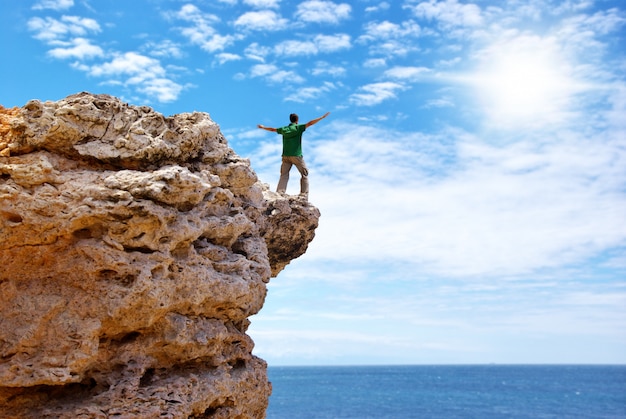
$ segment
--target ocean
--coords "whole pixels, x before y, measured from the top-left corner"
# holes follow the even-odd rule
[[[445,366],[345,366],[311,367],[268,367],[268,376],[274,387],[267,413],[267,419],[328,418],[398,418],[586,418],[626,418],[626,366],[542,365],[449,365]]]

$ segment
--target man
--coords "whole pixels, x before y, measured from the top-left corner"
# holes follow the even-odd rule
[[[295,165],[301,175],[300,186],[300,196],[308,200],[309,185],[308,180],[308,170],[304,161],[302,151],[302,133],[308,128],[328,116],[331,112],[328,112],[320,117],[312,120],[304,124],[298,124],[299,116],[293,112],[290,116],[290,125],[279,128],[266,127],[260,124],[256,127],[272,132],[275,132],[283,136],[283,141],[282,162],[280,172],[280,178],[277,188],[277,192],[283,194],[286,192],[289,175],[292,165]]]

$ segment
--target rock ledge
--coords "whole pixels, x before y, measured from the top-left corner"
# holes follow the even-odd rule
[[[231,418],[264,418],[271,387],[267,379],[265,362],[252,354],[253,342],[246,333],[250,317],[261,309],[266,293],[266,283],[292,260],[304,253],[314,234],[320,214],[316,207],[296,199],[276,195],[260,182],[247,160],[236,155],[208,114],[195,112],[165,117],[146,107],[130,106],[111,96],[80,93],[56,102],[31,101],[22,108],[0,109],[0,350],[0,418],[106,418],[110,417]]]

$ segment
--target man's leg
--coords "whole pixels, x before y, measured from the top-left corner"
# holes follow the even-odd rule
[[[282,157],[282,160],[280,172],[280,177],[277,188],[277,193],[285,193],[287,186],[289,178],[289,174],[292,164],[287,157]]]
[[[301,175],[300,184],[300,195],[305,196],[303,197],[308,197],[309,189],[308,173],[308,169],[302,157],[294,157],[293,164],[295,164],[297,168]]]

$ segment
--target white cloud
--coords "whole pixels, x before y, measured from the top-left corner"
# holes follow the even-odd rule
[[[299,88],[285,98],[285,101],[291,102],[304,103],[315,100],[328,93],[336,89],[338,87],[334,84],[329,82],[324,82],[321,86],[315,87],[309,87]]]
[[[329,23],[336,24],[340,21],[349,18],[351,11],[351,7],[349,4],[345,3],[338,4],[331,1],[319,0],[306,0],[298,5],[295,14],[295,18],[304,22],[323,23]]]
[[[483,19],[479,6],[472,4],[462,4],[455,0],[446,0],[442,1],[434,0],[430,0],[426,2],[421,2],[414,6],[405,6],[411,9],[417,17],[433,20],[437,20],[443,27],[477,27],[483,24]]]
[[[319,53],[330,53],[345,49],[349,49],[351,47],[350,36],[346,34],[326,35],[320,35],[315,36],[312,40],[306,41],[287,40],[279,43],[275,46],[274,51],[277,55],[293,56],[308,55],[315,55]]]
[[[592,7],[594,3],[592,0],[566,0],[552,10],[553,13],[557,15],[559,14],[571,12],[578,12],[588,8]]]
[[[112,61],[93,66],[90,74],[97,77],[104,76],[130,75],[134,77],[143,77],[147,78],[164,75],[165,71],[160,64],[158,60],[133,52],[126,53],[117,55]]]
[[[149,51],[149,54],[156,57],[163,57],[182,58],[184,55],[180,45],[170,40],[165,40],[158,42],[150,42],[145,45],[144,49]]]
[[[233,35],[220,35],[214,27],[221,20],[215,14],[203,13],[197,6],[188,4],[181,7],[178,12],[170,13],[168,16],[191,23],[191,26],[180,28],[181,33],[193,43],[200,46],[204,50],[208,52],[220,51],[233,44],[238,38]]]
[[[386,77],[402,80],[415,81],[422,79],[424,76],[432,73],[431,69],[423,67],[417,67],[397,66],[387,70],[382,74]]]
[[[293,71],[279,70],[279,71],[265,76],[266,80],[272,83],[277,84],[299,84],[305,81],[303,78]]]
[[[315,67],[311,70],[311,74],[315,76],[319,76],[328,75],[334,77],[339,77],[344,76],[347,72],[346,68],[330,64],[328,62],[320,61],[315,64]]]
[[[386,59],[382,58],[371,58],[373,59],[368,59],[364,62],[364,66],[370,68],[382,67],[386,66]]]
[[[424,108],[428,109],[429,108],[438,108],[455,107],[455,103],[454,102],[451,98],[443,97],[441,98],[428,100],[425,105]]]
[[[59,11],[60,10],[65,10],[71,8],[74,4],[74,0],[39,0],[32,8],[35,10],[39,10],[50,9]]]
[[[599,11],[591,15],[580,14],[564,19],[556,32],[556,36],[566,45],[569,50],[579,52],[585,52],[588,57],[592,57],[601,54],[605,51],[607,46],[598,39],[598,36],[604,35],[618,30],[626,24],[626,17],[623,12],[616,9],[611,9],[603,11]]]
[[[218,61],[221,66],[227,62],[234,61],[238,61],[242,59],[242,57],[236,54],[228,53],[219,53],[221,54],[216,54],[216,58]]]
[[[404,85],[392,82],[380,82],[366,85],[359,88],[359,92],[353,93],[350,97],[350,101],[358,106],[370,106],[377,105],[385,101],[396,97],[396,92],[407,89]]]
[[[369,6],[365,8],[365,12],[368,13],[375,13],[380,11],[384,11],[389,10],[390,6],[388,2],[381,2],[381,3],[375,6]]]
[[[149,97],[154,98],[160,102],[170,102],[177,99],[183,87],[167,77],[167,73],[158,60],[150,57],[133,52],[128,52],[123,54],[117,54],[111,61],[100,64],[90,66],[82,65],[76,65],[78,69],[88,72],[91,76],[106,78],[108,83],[118,83],[132,86]]]
[[[273,64],[259,64],[252,67],[249,75],[254,78],[262,78],[267,81],[274,84],[281,84],[285,83],[290,84],[298,84],[304,82],[304,79],[293,71],[282,70]]]
[[[65,37],[78,36],[82,37],[90,33],[97,33],[101,31],[99,24],[95,20],[88,18],[83,18],[75,16],[62,16],[60,20],[49,17],[44,18],[36,17],[29,20],[27,24],[29,30],[35,32],[34,38],[53,44],[58,41],[62,41]]]
[[[211,14],[202,12],[198,7],[192,4],[186,4],[181,7],[179,11],[170,13],[170,15],[178,19],[195,23],[199,27],[206,28],[210,28],[210,24],[219,22],[221,20],[215,15]]]
[[[396,39],[406,37],[418,37],[421,33],[420,25],[410,20],[409,21],[405,21],[399,24],[387,21],[377,22],[369,22],[364,25],[365,34],[358,38],[360,39],[358,40],[365,41],[377,42],[382,39]]]
[[[260,11],[254,11],[245,13],[237,18],[234,23],[235,27],[245,30],[262,31],[278,31],[284,29],[288,23],[287,19],[283,18],[275,12],[271,10],[262,10]]]
[[[62,16],[62,21],[70,25],[72,29],[77,28],[75,34],[84,34],[83,29],[88,31],[95,32],[95,33],[100,32],[100,25],[93,19],[76,16]]]
[[[143,93],[148,97],[155,98],[162,103],[168,103],[177,100],[184,87],[167,78],[150,78],[146,80],[141,80],[138,90]]]
[[[250,72],[252,77],[263,77],[270,74],[277,72],[279,70],[278,67],[272,64],[257,64],[259,65],[255,65],[251,68],[251,72]]]
[[[266,57],[271,53],[271,48],[264,46],[262,46],[255,42],[246,47],[244,51],[244,55],[248,58],[257,61],[264,62]]]
[[[238,38],[238,37],[230,35],[222,35],[216,34],[206,39],[202,44],[201,47],[208,52],[214,52],[223,50],[227,47],[233,44]]]
[[[278,43],[274,48],[274,52],[278,55],[292,56],[307,55],[314,55],[318,53],[318,49],[315,43],[311,41],[306,41],[289,40]]]
[[[249,6],[261,9],[268,8],[278,8],[280,3],[280,0],[243,0],[243,3]]]
[[[438,63],[439,66],[446,67],[452,67],[462,62],[462,59],[459,57],[455,57],[447,60],[440,60]]]
[[[422,29],[418,24],[411,20],[404,21],[400,23],[394,23],[386,20],[381,22],[369,22],[364,25],[364,34],[357,38],[358,43],[370,45],[369,50],[370,55],[382,55],[386,57],[405,56],[410,53],[419,50],[419,45],[413,40],[421,35]]]
[[[318,48],[320,52],[326,52],[326,53],[339,51],[340,50],[348,49],[351,47],[350,36],[346,34],[338,34],[334,35],[319,35],[315,36],[314,41]]]
[[[28,29],[34,33],[34,37],[53,47],[48,52],[49,56],[58,59],[75,59],[71,66],[92,76],[104,79],[103,83],[111,85],[129,87],[151,99],[161,102],[170,102],[176,100],[184,87],[173,80],[158,59],[134,52],[105,51],[86,36],[101,33],[101,27],[96,20],[84,17],[63,15],[60,19],[49,17],[34,17],[27,22]],[[195,6],[186,5],[172,15],[177,18],[193,22],[195,26],[183,29],[183,33],[194,41],[203,41],[205,45],[209,42],[201,31],[208,28],[207,24],[216,20],[209,15],[203,15]],[[178,45],[168,40],[159,43],[149,42],[141,49],[156,57],[170,57],[179,58],[183,55]],[[58,9],[69,7],[69,2],[40,2],[37,7]],[[105,58],[109,61],[88,64],[83,61],[97,58]],[[169,71],[186,70],[182,67],[168,66]]]
[[[81,60],[88,58],[103,56],[104,52],[100,47],[92,44],[89,40],[82,38],[74,38],[69,42],[67,46],[54,48],[47,52],[49,55],[55,58],[62,59],[75,58]]]
[[[593,257],[604,250],[623,245],[626,238],[624,182],[621,172],[626,162],[626,154],[620,144],[619,133],[598,133],[595,138],[587,138],[576,133],[562,134],[559,140],[546,143],[546,138],[529,138],[518,143],[496,146],[464,133],[452,131],[434,135],[377,129],[370,126],[336,124],[325,131],[325,139],[309,142],[308,162],[311,172],[311,200],[324,210],[324,216],[306,260],[402,260],[419,267],[420,271],[445,275],[518,275],[579,262]]]

